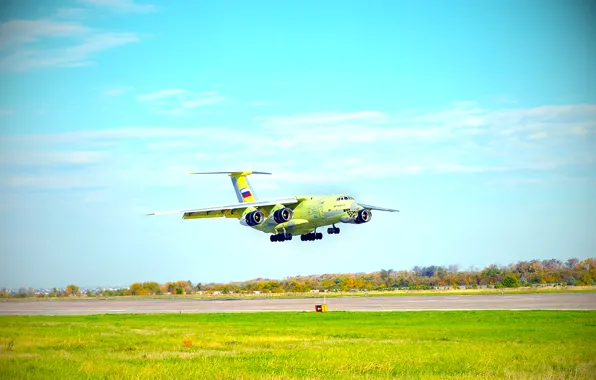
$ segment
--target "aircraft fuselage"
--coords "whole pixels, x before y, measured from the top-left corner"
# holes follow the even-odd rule
[[[285,232],[294,235],[301,235],[313,232],[317,228],[328,226],[340,223],[349,223],[358,224],[368,222],[372,214],[368,210],[364,219],[358,217],[360,211],[362,213],[363,208],[351,197],[346,195],[335,195],[331,196],[304,196],[296,197],[301,201],[293,207],[293,214],[290,221],[283,223],[278,223],[273,219],[271,215],[276,208],[274,208],[263,223],[252,227],[253,228],[266,233],[280,233]],[[251,212],[248,209],[246,213]]]

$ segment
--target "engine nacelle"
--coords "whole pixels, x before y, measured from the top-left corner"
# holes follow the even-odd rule
[[[265,219],[265,216],[263,212],[258,210],[249,213],[245,215],[245,216],[240,222],[245,225],[252,227],[259,225],[263,223]]]
[[[358,224],[366,223],[370,221],[372,217],[372,214],[370,210],[363,209],[359,211],[357,216],[355,220],[355,223]]]
[[[274,221],[278,224],[290,221],[292,219],[293,215],[293,210],[289,208],[286,207],[278,210],[273,213],[273,217]]]

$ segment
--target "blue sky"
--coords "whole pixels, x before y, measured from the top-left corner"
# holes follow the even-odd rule
[[[526,260],[594,256],[596,195],[596,10],[590,1],[329,1],[325,2],[231,1],[158,2],[123,0],[77,0],[51,2],[5,1],[0,14],[0,239],[0,286],[127,285],[136,281],[226,281],[305,274],[376,271],[382,268],[409,269],[416,265],[459,265],[461,269]],[[275,175],[250,177],[259,198],[304,194],[348,193],[364,203],[401,209],[400,214],[375,213],[370,224],[342,227],[342,233],[314,242],[270,243],[266,235],[225,219],[185,221],[176,216],[146,217],[145,212],[223,204],[236,201],[229,178],[188,176],[187,171],[266,170]]]

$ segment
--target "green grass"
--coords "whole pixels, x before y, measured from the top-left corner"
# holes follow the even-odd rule
[[[596,311],[461,311],[454,312],[332,312],[324,314],[309,312],[204,314],[114,315],[55,317],[0,317],[0,378],[21,379],[47,378],[58,379],[88,378],[133,379],[159,378],[170,379],[299,379],[445,378],[596,379]]]

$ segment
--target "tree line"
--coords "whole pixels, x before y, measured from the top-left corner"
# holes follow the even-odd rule
[[[70,297],[84,294],[88,296],[139,296],[169,294],[235,294],[280,293],[331,292],[407,290],[422,290],[446,288],[509,288],[538,285],[565,285],[576,286],[596,285],[596,259],[590,258],[581,261],[576,258],[571,258],[565,261],[555,259],[523,261],[505,266],[490,265],[482,269],[460,270],[457,265],[443,266],[416,266],[410,270],[382,269],[376,272],[366,273],[329,274],[288,277],[282,280],[276,280],[259,278],[241,282],[217,283],[194,283],[189,280],[172,281],[161,284],[157,282],[135,282],[127,288],[87,290],[83,292],[75,285],[69,285],[63,289],[54,289],[49,293],[40,294],[31,289],[21,288],[16,294],[0,288],[0,297],[25,297],[29,296]]]

